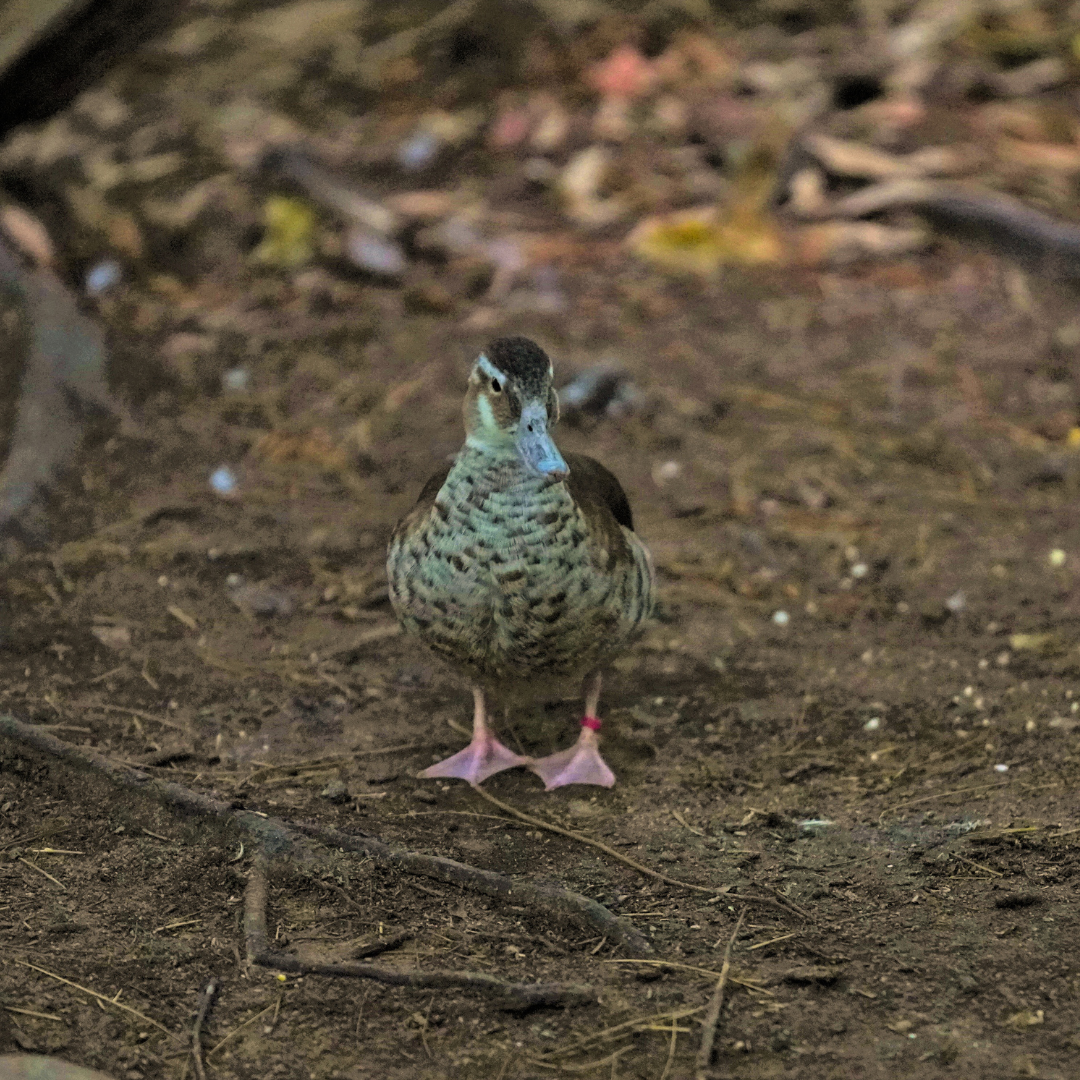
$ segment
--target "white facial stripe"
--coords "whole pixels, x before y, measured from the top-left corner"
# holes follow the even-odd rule
[[[489,430],[497,430],[498,426],[496,421],[489,400],[484,396],[480,394],[477,398],[477,408],[480,416],[482,428]]]
[[[480,354],[477,361],[477,366],[488,378],[495,379],[505,382],[507,377],[493,365],[488,359],[485,354]]]

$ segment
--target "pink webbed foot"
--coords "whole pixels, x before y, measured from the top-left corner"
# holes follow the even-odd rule
[[[498,772],[521,765],[529,764],[531,759],[514,753],[497,740],[488,726],[486,695],[482,688],[473,686],[474,712],[472,739],[469,745],[461,751],[419,773],[419,778],[459,778],[476,785]]]
[[[460,778],[472,784],[479,784],[489,777],[501,771],[530,763],[531,759],[514,753],[486,731],[483,735],[474,735],[472,742],[464,749],[448,758],[429,767],[418,774],[420,778]]]
[[[544,781],[546,791],[576,783],[612,787],[616,781],[615,775],[603,759],[599,751],[599,735],[600,721],[589,715],[582,720],[582,729],[578,741],[572,748],[535,760],[528,767]]]

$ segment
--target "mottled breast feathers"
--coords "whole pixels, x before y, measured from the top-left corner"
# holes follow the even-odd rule
[[[625,492],[616,476],[598,461],[586,455],[567,453],[565,457],[571,471],[566,483],[570,494],[593,529],[600,533],[618,550],[625,545],[620,529],[613,526],[621,526],[633,531],[633,520],[631,508]],[[431,510],[453,467],[452,461],[433,474],[424,485],[413,508],[394,530],[395,537],[409,529],[410,525],[426,516]]]
[[[652,566],[647,550],[633,532],[630,506],[618,481],[603,465],[584,455],[565,455],[570,475],[554,483],[528,470],[516,456],[494,454],[467,444],[452,464],[430,477],[414,507],[394,531],[387,560],[391,600],[404,628],[479,683],[504,689],[586,674],[623,649],[652,610]]]

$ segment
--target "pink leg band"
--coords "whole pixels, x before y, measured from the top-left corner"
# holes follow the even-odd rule
[[[599,718],[592,716],[585,716],[580,723],[581,727],[589,728],[594,731],[598,731],[601,729],[602,723]]]

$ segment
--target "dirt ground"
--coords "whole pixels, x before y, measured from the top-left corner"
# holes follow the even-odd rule
[[[1031,289],[1007,265],[957,245],[848,269],[730,268],[704,280],[665,278],[606,233],[577,229],[489,162],[492,204],[514,228],[554,238],[566,310],[520,310],[459,285],[472,268],[421,260],[404,280],[378,281],[325,262],[289,272],[226,257],[251,239],[211,216],[186,247],[145,244],[122,288],[100,304],[114,356],[110,379],[131,415],[105,424],[10,553],[1,584],[0,708],[75,744],[285,821],[313,820],[522,878],[557,881],[631,920],[653,942],[655,962],[638,961],[574,923],[339,856],[332,871],[274,878],[268,916],[276,947],[316,961],[342,960],[387,937],[406,936],[375,962],[402,969],[449,968],[594,986],[599,1004],[513,1014],[474,994],[277,973],[245,963],[241,898],[252,855],[197,821],[135,800],[14,744],[0,743],[0,1050],[51,1053],[126,1080],[193,1075],[187,1049],[199,989],[213,975],[222,987],[202,1031],[208,1077],[691,1078],[705,1011],[739,912],[744,912],[710,1075],[742,1078],[1075,1077],[1080,1046],[1080,820],[1074,795],[1080,772],[1080,455],[1068,435],[1077,418],[1076,327],[1069,297]],[[512,807],[591,837],[699,891],[647,878],[599,851],[512,818],[462,784],[416,780],[417,771],[463,743],[471,709],[467,689],[396,630],[382,570],[387,537],[431,471],[461,444],[460,400],[471,359],[492,335],[530,334],[551,352],[560,386],[597,362],[618,362],[640,394],[634,410],[564,423],[559,445],[595,455],[621,477],[659,572],[660,617],[608,677],[602,711],[615,789],[543,791],[530,773],[502,773],[484,786]],[[580,704],[558,700],[512,718],[514,740],[538,754],[570,742]],[[119,95],[187,55],[149,51],[112,77]],[[225,498],[207,480],[222,464],[233,468],[236,489]],[[94,248],[73,228],[70,265],[84,267]],[[242,389],[222,389],[223,374],[242,366],[250,375]],[[136,1010],[142,1019],[47,975],[46,971]],[[449,165],[450,178],[477,170],[467,157]],[[193,74],[184,93],[218,92]]]

